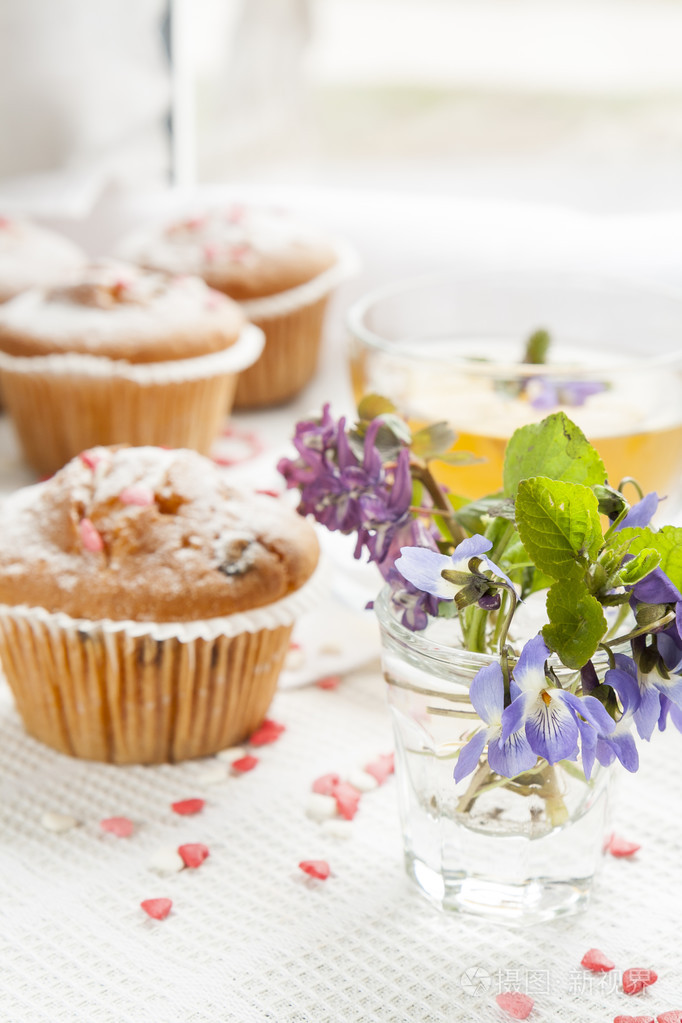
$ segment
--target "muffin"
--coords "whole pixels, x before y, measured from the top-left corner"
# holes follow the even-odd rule
[[[247,207],[239,205],[171,223],[163,229],[152,228],[130,237],[121,244],[121,255],[144,266],[174,273],[199,274],[209,285],[239,302],[248,319],[263,328],[267,340],[261,358],[239,375],[234,407],[256,408],[280,404],[294,397],[312,379],[317,367],[325,310],[333,289],[353,268],[354,258],[347,244],[328,240],[280,210]]]
[[[248,323],[238,305],[206,285],[200,278],[171,276],[118,262],[88,266],[60,286],[26,291],[0,307],[0,382],[26,458],[40,474],[51,474],[77,453],[92,445],[124,443],[188,447],[207,453],[231,406],[237,373],[256,359],[263,348],[262,332]]]
[[[83,252],[71,241],[54,232],[27,221],[0,216],[0,303],[4,303],[21,292],[31,287],[47,286],[54,283],[73,270],[85,264],[86,258]]]
[[[54,748],[73,756],[116,763],[160,763],[207,755],[244,740],[263,720],[275,690],[295,618],[314,596],[318,546],[314,528],[276,498],[233,490],[214,463],[195,452],[147,447],[97,447],[80,454],[48,481],[14,492],[0,507],[0,659],[28,733]]]

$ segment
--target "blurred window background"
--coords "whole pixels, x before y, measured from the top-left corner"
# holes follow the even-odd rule
[[[186,4],[182,37],[176,41],[191,69],[193,101],[193,165],[199,182],[239,181],[354,186],[560,202],[593,210],[650,210],[682,205],[682,3],[673,0],[176,0],[176,9]]]
[[[682,205],[682,0],[116,0],[0,0],[0,193],[10,194],[12,182],[33,178],[33,194],[42,195],[59,173],[83,203],[84,182],[93,194],[112,183],[142,188],[154,183],[236,183],[318,185],[552,202],[597,211],[656,211]],[[173,135],[167,131],[172,107]]]

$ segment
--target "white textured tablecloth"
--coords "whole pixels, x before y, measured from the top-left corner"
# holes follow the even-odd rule
[[[256,751],[261,761],[252,772],[208,787],[200,781],[206,762],[173,766],[119,768],[70,760],[27,738],[4,694],[0,714],[0,1019],[5,1023],[262,1023],[445,1023],[504,1020],[493,995],[506,987],[528,992],[536,1003],[530,1019],[550,1023],[602,1023],[620,1012],[636,1015],[682,1007],[680,951],[682,814],[681,736],[661,735],[644,752],[641,773],[622,780],[616,830],[643,846],[632,860],[606,858],[591,907],[581,916],[521,931],[435,910],[412,887],[404,873],[394,780],[363,796],[348,838],[331,838],[304,811],[312,780],[329,770],[344,774],[392,747],[383,683],[377,666],[347,677],[337,689],[304,688],[277,694],[271,717],[287,726],[279,741]],[[156,849],[196,841],[206,843],[211,855],[200,868],[160,877],[148,864]],[[630,998],[618,990],[622,968],[654,966],[661,978],[651,989]],[[580,968],[582,954],[597,945],[618,964],[613,974],[590,974]],[[51,810],[76,816],[81,826],[59,835],[46,832],[40,824],[41,814]],[[172,914],[163,921],[149,920],[138,906],[142,899],[161,896],[173,898]],[[120,815],[131,817],[137,828],[129,839],[101,833],[100,819]],[[301,859],[327,858],[333,873],[325,882],[308,879],[297,867]],[[193,795],[207,799],[203,812],[191,818],[172,814],[169,803]]]
[[[682,959],[679,934],[682,915],[682,735],[664,733],[643,749],[640,774],[622,778],[616,830],[643,847],[631,860],[607,857],[591,908],[580,917],[519,931],[461,916],[440,914],[412,888],[404,872],[394,780],[363,796],[348,839],[334,839],[304,813],[315,777],[331,771],[344,775],[392,747],[392,738],[378,662],[353,671],[333,691],[312,687],[280,689],[270,715],[287,727],[279,741],[256,751],[261,761],[252,772],[209,786],[201,782],[206,763],[129,769],[79,762],[50,751],[26,736],[3,686],[0,697],[0,1023],[447,1023],[504,1020],[493,996],[506,988],[524,991],[536,1000],[530,1021],[549,1023],[605,1023],[618,1014],[645,1015],[682,1007]],[[319,376],[295,404],[271,413],[236,417],[237,427],[262,431],[267,447],[245,471],[264,488],[276,481],[275,456],[286,448],[296,417],[332,397],[337,414],[352,408],[344,363],[342,312],[349,299],[379,281],[434,266],[444,258],[521,262],[541,254],[552,263],[650,275],[669,283],[680,283],[680,217],[593,222],[567,212],[452,204],[441,210],[433,198],[383,197],[329,202],[318,193],[309,209],[357,241],[368,268],[336,298]],[[148,865],[156,850],[203,841],[211,855],[199,869],[161,876]],[[7,425],[0,418],[0,492],[31,481]],[[645,992],[628,998],[620,989],[620,972],[628,967],[655,967],[660,980]],[[596,945],[618,964],[611,974],[586,974],[579,959]],[[164,895],[173,899],[173,911],[165,921],[149,920],[139,907],[140,900]],[[74,815],[81,824],[57,835],[42,828],[41,816],[48,811]],[[134,835],[125,839],[101,832],[100,819],[123,815],[135,821]],[[308,879],[298,868],[299,860],[327,858],[334,873],[324,882]],[[179,817],[169,809],[172,801],[195,796],[206,798],[205,810],[195,817]],[[353,625],[345,619],[336,636],[345,652],[354,648]],[[289,673],[288,685],[311,680]],[[360,659],[372,651],[370,637]]]

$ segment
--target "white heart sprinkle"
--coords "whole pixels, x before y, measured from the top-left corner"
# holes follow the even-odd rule
[[[51,811],[47,811],[41,816],[40,823],[45,829],[54,833],[61,833],[73,829],[79,825],[79,821],[72,816]]]
[[[289,671],[295,671],[301,669],[307,660],[302,650],[298,649],[293,649],[288,652],[285,659],[284,668]]]
[[[357,769],[348,775],[347,780],[354,788],[363,793],[371,791],[378,787],[378,782],[372,775],[362,769]]]
[[[152,869],[162,873],[170,873],[182,871],[185,865],[183,860],[174,847],[162,847],[155,852],[150,858],[147,865]]]
[[[225,763],[218,762],[206,766],[197,777],[197,782],[201,784],[208,785],[218,784],[226,780],[229,775],[229,766]]]
[[[247,755],[247,751],[244,747],[236,746],[224,749],[216,754],[216,759],[231,764],[235,761]]]
[[[351,821],[339,819],[331,819],[323,822],[321,828],[325,833],[331,837],[341,839],[347,839],[352,835],[353,825]]]
[[[318,654],[324,656],[340,656],[343,651],[339,645],[332,643],[326,643],[318,648]]]
[[[321,821],[327,820],[335,816],[337,811],[337,805],[334,797],[317,793],[311,793],[308,797],[306,805],[306,812],[307,816],[314,820]]]

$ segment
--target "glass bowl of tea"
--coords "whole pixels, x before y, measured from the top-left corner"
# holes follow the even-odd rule
[[[479,460],[469,465],[432,464],[437,476],[451,491],[473,499],[501,488],[503,455],[507,441],[516,428],[562,409],[577,424],[601,453],[612,487],[631,476],[645,493],[652,490],[669,497],[668,513],[682,504],[682,294],[626,281],[537,271],[480,273],[456,271],[385,286],[357,300],[348,313],[350,371],[355,401],[372,392],[390,399],[414,427],[445,420],[458,435],[453,449],[471,453]]]

